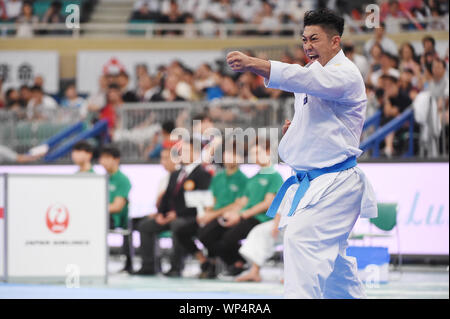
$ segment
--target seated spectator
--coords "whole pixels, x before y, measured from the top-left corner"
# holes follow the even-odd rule
[[[71,154],[71,158],[74,164],[78,166],[78,170],[77,173],[94,173],[92,162],[93,155],[94,149],[91,144],[84,140],[77,143],[73,146]]]
[[[180,12],[178,4],[175,0],[171,0],[170,2],[170,6],[168,12],[161,15],[159,19],[159,23],[177,24],[184,23],[185,21],[185,16]],[[180,35],[182,31],[178,30],[167,30],[169,31],[165,31],[161,32],[161,34],[176,35]]]
[[[235,81],[229,76],[223,76],[220,82],[220,87],[225,97],[237,97],[239,93],[239,90],[237,85]]]
[[[137,94],[136,96],[139,102],[147,102],[149,101],[156,95],[161,91],[161,89],[155,80],[148,75],[142,75],[139,77],[138,84]]]
[[[262,281],[260,270],[265,263],[274,255],[276,246],[277,243],[281,243],[283,234],[285,227],[281,232],[278,227],[281,215],[277,214],[274,219],[256,226],[251,230],[242,246],[239,250],[239,254],[244,257],[251,266],[249,271],[236,278],[235,281],[240,282],[258,282]]]
[[[6,15],[7,20],[11,22],[15,22],[16,20],[20,15],[22,11],[22,5],[23,5],[21,0],[6,0],[4,4]]]
[[[418,62],[417,63],[417,59],[414,48],[411,43],[407,42],[401,45],[399,52],[400,63],[399,68],[402,72],[405,68],[410,69],[416,73],[416,72],[420,73],[420,66]]]
[[[388,12],[384,15],[383,20],[383,21],[386,26],[386,32],[390,34],[394,33],[398,33],[402,31],[402,24],[400,20],[398,19],[405,19],[406,17],[404,13],[400,8],[399,2],[395,0],[390,0],[388,3]]]
[[[406,95],[408,95],[412,101],[413,101],[419,92],[420,91],[413,83],[414,78],[414,74],[412,70],[410,69],[405,69],[405,70],[401,72],[399,79],[399,87],[400,91]]]
[[[167,173],[159,182],[156,200],[156,207],[159,207],[163,196],[166,191],[170,178],[171,174],[180,169],[180,165],[174,162],[171,156],[172,149],[168,147],[162,149],[160,159],[160,163],[163,167]]]
[[[154,137],[152,141],[146,149],[144,153],[146,154],[146,158],[151,159],[160,158],[162,150],[169,148],[169,149],[178,142],[170,139],[170,135],[175,128],[174,121],[167,121],[162,124],[161,134],[157,133]]]
[[[381,127],[399,115],[411,105],[412,101],[409,96],[405,92],[401,91],[398,83],[398,79],[393,76],[389,75],[383,75],[382,77],[384,93],[383,104],[383,113],[382,118],[380,123]],[[385,142],[384,154],[388,157],[392,157],[394,154],[394,139],[396,135],[399,136],[402,132],[400,130],[395,133],[391,133],[386,137]]]
[[[32,95],[31,88],[24,84],[20,87],[19,92],[20,97],[19,100],[22,107],[26,107],[28,104],[32,97]]]
[[[259,35],[267,35],[275,33],[278,33],[278,27],[280,23],[278,16],[275,16],[273,12],[273,8],[272,4],[268,1],[262,1],[262,7],[253,19],[253,23],[259,25],[258,30]]]
[[[16,115],[17,119],[24,119],[26,115],[25,110],[21,103],[20,98],[19,92],[15,89],[11,88],[6,91],[6,92],[4,109],[8,111],[12,112]]]
[[[7,21],[7,15],[5,3],[6,0],[0,0],[0,21]]]
[[[444,60],[438,59],[434,59],[432,66],[432,78],[427,87],[430,93],[431,97],[436,99],[439,113],[442,120],[441,122],[444,122],[448,127],[448,122],[449,120],[448,116],[449,110],[448,100],[449,92],[449,85],[448,74],[446,74],[446,70],[447,66]]]
[[[371,49],[370,51],[370,55],[368,59],[370,65],[369,68],[368,73],[365,79],[367,82],[368,78],[369,74],[370,74],[377,71],[381,68],[381,58],[383,54],[382,46],[378,44],[374,44]]]
[[[81,115],[83,118],[87,117],[89,113],[94,114],[100,111],[107,103],[106,96],[108,86],[107,83],[106,76],[102,75],[99,79],[99,85],[98,92],[89,95],[87,99],[83,105],[80,111]]]
[[[179,96],[176,91],[179,80],[177,76],[173,75],[168,75],[165,80],[164,82],[164,86],[163,90],[156,94],[152,96],[151,100],[152,102],[163,101],[168,102],[181,101],[185,101],[185,99]]]
[[[210,4],[208,6],[205,13],[205,19],[208,20],[212,21],[216,23],[225,23],[230,21],[232,16],[232,9],[231,5],[230,0],[212,0]]]
[[[410,43],[404,43],[401,47],[399,53],[400,61],[399,70],[402,72],[406,70],[410,70],[413,74],[412,83],[417,87],[421,89],[423,87],[421,69],[420,65],[416,56],[415,51],[413,47]]]
[[[17,18],[16,22],[18,25],[16,35],[18,37],[32,37],[34,34],[34,26],[39,23],[39,17],[33,14],[33,6],[31,2],[25,1],[23,4],[22,11],[21,15]]]
[[[44,89],[45,85],[44,84],[44,77],[41,75],[36,75],[34,78],[33,82],[33,86],[38,86]]]
[[[139,100],[136,94],[133,90],[129,90],[129,78],[128,73],[124,72],[126,71],[121,71],[117,77],[117,83],[119,86],[121,90],[122,94],[122,98],[124,102],[138,102]]]
[[[206,208],[205,212],[202,216],[198,215],[195,221],[177,230],[177,233],[174,234],[182,244],[202,231],[200,229],[215,221],[220,217],[234,205],[236,199],[244,195],[244,190],[248,180],[245,174],[243,174],[239,168],[239,164],[243,159],[236,148],[237,143],[232,143],[229,148],[223,147],[222,152],[224,169],[216,174],[213,178],[209,188],[214,198],[214,206]],[[212,279],[217,276],[216,269],[216,262],[215,257],[212,251],[206,257],[201,250],[191,247],[196,249],[190,251],[201,264],[201,272],[198,278],[205,279]],[[209,233],[204,233],[205,238],[216,235],[213,230]]]
[[[129,193],[132,187],[129,179],[120,169],[120,159],[121,155],[119,150],[113,146],[105,146],[100,152],[99,162],[107,172],[109,180],[109,204],[108,208],[110,215],[110,229],[119,228],[124,229],[128,229],[129,199]],[[126,261],[124,271],[131,273],[133,273],[133,268],[130,254],[129,253],[128,240],[124,240],[123,248],[126,252]]]
[[[106,120],[108,123],[108,133],[111,138],[114,134],[117,124],[117,114],[118,110],[123,104],[121,92],[119,86],[116,84],[110,84],[106,96],[106,105],[100,110],[99,119],[102,120]]]
[[[208,251],[208,255],[220,257],[226,264],[229,268],[228,274],[232,276],[238,275],[245,270],[245,260],[239,253],[240,243],[255,226],[270,220],[265,214],[276,194],[283,182],[281,175],[277,172],[271,164],[270,153],[270,144],[268,140],[264,143],[258,140],[256,144],[251,150],[257,164],[260,168],[259,172],[246,183],[245,189],[242,197],[238,198],[232,206],[224,212],[220,218],[211,222],[201,229],[199,233],[199,238]]]
[[[237,0],[232,7],[233,17],[234,22],[237,23],[251,23],[254,18],[261,9],[261,2],[259,1]]]
[[[40,86],[33,86],[31,89],[31,94],[32,98],[29,101],[27,107],[27,115],[28,119],[41,119],[46,118],[48,114],[52,111],[57,110],[58,106],[57,102],[50,96],[45,94]]]
[[[62,107],[79,108],[81,108],[85,102],[85,99],[84,99],[77,94],[75,84],[71,84],[66,88],[65,93],[65,97],[62,99],[61,104]]]
[[[194,74],[192,70],[185,67],[183,67],[182,70],[179,75],[179,81],[176,89],[177,95],[187,100],[191,101],[195,101],[199,100],[199,95],[195,88]]]
[[[374,72],[369,72],[368,77],[368,83],[373,85],[376,87],[380,87],[379,80],[382,75],[390,75],[398,79],[400,75],[400,74],[399,70],[395,67],[396,63],[396,58],[387,52],[383,52],[381,56],[380,63],[380,69]]]
[[[154,21],[158,19],[159,15],[157,12],[151,11],[147,3],[144,2],[139,8],[138,10],[133,12],[131,18],[131,20],[138,21]]]
[[[158,271],[160,267],[156,264],[155,246],[158,234],[169,229],[174,233],[181,227],[187,224],[191,224],[196,219],[197,209],[187,207],[185,202],[184,195],[186,191],[203,190],[208,189],[211,179],[211,175],[199,164],[200,152],[193,147],[198,143],[192,138],[188,141],[183,141],[181,148],[181,158],[182,168],[172,173],[165,193],[158,208],[158,213],[151,215],[140,222],[138,229],[140,233],[141,239],[142,268],[136,273],[140,275],[155,275]],[[171,277],[180,277],[183,267],[183,248],[188,246],[195,247],[195,243],[191,240],[182,244],[174,236],[171,257],[171,270],[164,274]]]
[[[384,51],[389,53],[394,56],[398,55],[398,51],[397,46],[394,41],[385,36],[385,24],[381,23],[379,28],[375,28],[374,31],[374,37],[366,42],[364,46],[364,52],[366,56],[369,56],[370,54],[371,49],[376,43],[380,45],[383,50]]]
[[[42,19],[42,22],[51,24],[52,23],[58,24],[59,23],[64,23],[64,18],[61,13],[62,5],[63,4],[59,1],[53,1],[48,9],[45,13]]]
[[[147,65],[142,63],[138,64],[137,63],[135,70],[136,77],[136,81],[137,83],[142,76],[149,76],[148,69]]]
[[[243,99],[241,100],[257,101],[258,99],[254,94],[252,91],[251,86],[251,78],[254,76],[249,73],[245,73],[240,76],[237,82],[237,84],[239,91],[238,98]]]
[[[195,78],[194,83],[196,91],[203,92],[207,95],[207,99],[209,100],[212,98],[208,96],[208,90],[213,91],[219,87],[218,80],[212,69],[210,65],[206,63],[200,65],[195,72],[194,77]]]
[[[368,69],[369,66],[366,58],[362,55],[356,53],[355,50],[354,44],[350,41],[346,41],[343,45],[343,51],[347,58],[351,60],[358,68],[360,71],[364,79],[367,75],[369,70]]]
[[[145,5],[146,7],[147,5],[148,10],[154,13],[159,13],[161,9],[161,1],[159,0],[136,0],[133,6],[133,12],[139,11],[140,8]]]

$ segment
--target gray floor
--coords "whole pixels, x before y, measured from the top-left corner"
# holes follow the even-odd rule
[[[187,264],[183,279],[176,279],[166,278],[161,275],[150,277],[131,276],[125,273],[118,272],[124,263],[117,258],[111,258],[109,264],[109,278],[107,284],[81,284],[79,288],[66,288],[64,284],[55,285],[43,284],[22,284],[0,283],[0,298],[123,298],[138,298],[169,299],[173,298],[222,299],[235,298],[239,299],[282,298],[283,292],[283,286],[280,281],[282,277],[282,268],[278,265],[269,265],[262,270],[263,283],[235,283],[232,278],[222,277],[216,280],[200,280],[195,278],[199,270],[198,264],[192,261]],[[408,299],[423,298],[449,298],[449,276],[448,267],[436,266],[403,266],[403,273],[391,270],[388,283],[383,284],[373,287],[365,287],[369,299],[387,299],[404,298]],[[163,268],[167,270],[168,264],[163,264]],[[139,260],[136,260],[136,269],[139,265]]]

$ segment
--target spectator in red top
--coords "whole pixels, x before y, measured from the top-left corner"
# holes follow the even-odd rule
[[[111,84],[108,86],[107,97],[107,102],[105,107],[101,109],[99,119],[108,121],[108,133],[110,137],[112,136],[115,128],[116,128],[117,116],[117,110],[123,103],[120,87],[116,84]]]

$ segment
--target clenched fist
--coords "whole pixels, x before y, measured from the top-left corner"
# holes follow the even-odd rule
[[[229,53],[228,52],[226,59],[228,64],[233,71],[238,72],[244,72],[249,71],[250,57],[238,51],[233,51]]]

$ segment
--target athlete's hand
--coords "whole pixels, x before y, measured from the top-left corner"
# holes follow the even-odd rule
[[[284,135],[288,129],[291,124],[291,121],[286,119],[284,124],[282,128],[282,135]]]
[[[244,72],[248,71],[248,69],[250,62],[250,57],[238,51],[233,51],[229,53],[228,53],[226,58],[227,62],[227,63],[233,71],[238,72]]]

